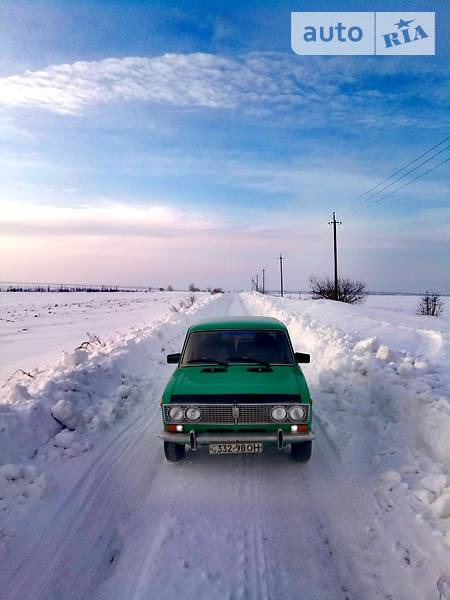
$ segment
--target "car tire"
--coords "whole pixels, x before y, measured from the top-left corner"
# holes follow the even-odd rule
[[[307,462],[310,460],[312,453],[312,441],[306,441],[304,442],[291,444],[291,455],[292,459],[298,462]]]
[[[171,442],[164,441],[164,454],[166,459],[170,462],[178,462],[184,457],[185,453],[185,445]]]

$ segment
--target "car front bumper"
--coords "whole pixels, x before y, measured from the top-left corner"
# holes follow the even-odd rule
[[[280,428],[278,431],[265,433],[251,432],[237,432],[233,431],[225,432],[198,432],[193,431],[189,432],[161,432],[158,437],[165,441],[180,444],[189,444],[192,450],[196,449],[197,445],[204,445],[217,443],[250,442],[260,442],[275,443],[280,450],[285,444],[299,443],[311,441],[315,438],[314,432],[304,433],[295,433],[283,432]]]

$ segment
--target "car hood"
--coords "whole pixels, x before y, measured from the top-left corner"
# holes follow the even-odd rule
[[[250,365],[234,365],[225,370],[212,372],[204,371],[205,367],[188,367],[176,369],[166,389],[164,401],[169,402],[172,395],[222,395],[239,394],[278,395],[291,394],[300,395],[303,401],[309,401],[309,391],[302,373],[298,366],[273,366],[270,372],[257,372],[249,370]]]

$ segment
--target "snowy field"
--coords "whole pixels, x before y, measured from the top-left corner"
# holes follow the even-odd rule
[[[89,334],[98,336],[100,339],[112,337],[134,326],[142,326],[159,318],[167,312],[172,304],[177,305],[179,300],[187,297],[187,293],[173,292],[132,292],[96,293],[80,292],[75,293],[53,292],[0,292],[0,382],[2,382],[17,369],[28,371],[36,367],[50,364],[59,358],[62,351],[71,351],[89,338]]]
[[[3,375],[20,366],[34,377],[18,374],[0,389],[0,596],[6,600],[137,600],[185,598],[189,600],[450,600],[450,305],[441,319],[414,316],[417,297],[371,296],[365,305],[352,307],[328,301],[264,297],[258,294],[198,295],[193,307],[174,313],[169,306],[187,295],[161,293],[123,296],[85,297],[70,293],[65,301],[81,305],[52,310],[49,294],[3,295],[0,325]],[[290,460],[288,452],[266,451],[263,455],[210,457],[204,448],[178,464],[166,464],[157,435],[161,427],[159,398],[173,367],[165,363],[165,354],[180,350],[186,328],[201,317],[254,313],[277,317],[287,324],[296,350],[311,352],[312,364],[303,366],[314,399],[316,440],[311,462],[303,466]],[[104,343],[73,351],[86,337],[86,331],[99,336]]]

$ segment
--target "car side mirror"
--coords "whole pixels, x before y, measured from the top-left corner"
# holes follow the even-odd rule
[[[298,352],[296,352],[294,353],[295,361],[298,363],[302,363],[302,364],[306,363],[310,363],[310,354]]]
[[[167,355],[167,363],[170,364],[178,364],[180,361],[181,357],[181,353],[173,353],[175,354],[171,354]]]

